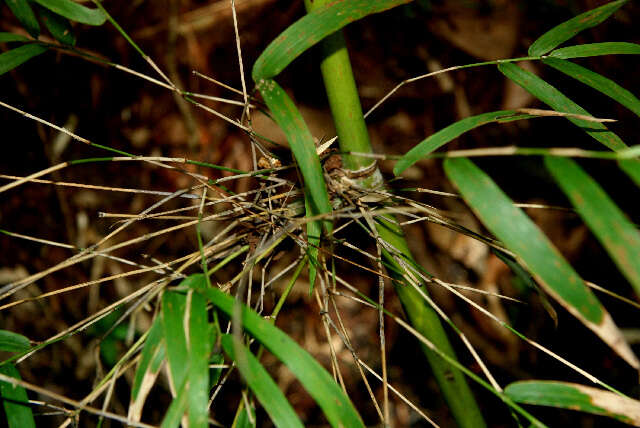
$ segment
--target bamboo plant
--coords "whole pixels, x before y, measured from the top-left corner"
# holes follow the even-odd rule
[[[409,2],[404,0],[304,0],[308,13],[288,28],[266,48],[252,68],[252,78],[270,114],[287,136],[300,176],[304,206],[290,218],[273,236],[254,248],[249,245],[226,246],[216,266],[208,267],[217,247],[202,242],[200,223],[217,215],[204,216],[204,189],[197,219],[175,227],[175,231],[195,227],[199,251],[164,267],[178,265],[168,274],[90,316],[70,330],[37,343],[16,332],[0,330],[0,350],[10,354],[0,365],[0,394],[9,428],[36,427],[27,392],[32,391],[76,409],[65,413],[67,426],[83,411],[101,420],[108,418],[132,426],[149,426],[141,422],[143,407],[164,366],[172,400],[163,417],[162,427],[209,427],[209,405],[226,378],[236,369],[246,383],[233,426],[257,426],[254,402],[258,401],[276,427],[302,427],[304,422],[260,362],[263,349],[270,351],[300,381],[333,427],[365,427],[362,417],[337,380],[274,322],[304,267],[308,265],[311,286],[326,285],[333,273],[327,266],[332,253],[333,213],[336,205],[326,183],[318,150],[299,110],[275,79],[297,57],[319,43],[322,50],[321,69],[350,188],[356,192],[390,194],[375,163],[342,29],[349,23]],[[580,32],[604,22],[629,1],[617,0],[586,12],[547,31],[530,46],[527,56],[453,67],[448,70],[490,65],[552,109],[499,110],[465,118],[431,135],[399,158],[393,171],[397,176],[423,157],[444,157],[443,168],[460,195],[495,239],[473,234],[487,244],[519,275],[548,294],[601,339],[631,367],[638,370],[640,363],[608,312],[585,282],[528,216],[470,158],[476,153],[543,156],[546,169],[637,294],[640,290],[640,232],[602,187],[570,156],[614,161],[633,183],[640,185],[639,146],[630,147],[604,124],[609,120],[595,118],[550,83],[518,66],[518,61],[535,61],[555,69],[605,95],[640,116],[640,99],[610,79],[568,60],[612,54],[640,54],[640,45],[624,42],[608,42],[559,47]],[[536,427],[547,426],[519,404],[543,405],[584,411],[640,427],[640,403],[529,338],[476,304],[475,308],[529,344],[546,353],[598,387],[560,381],[530,380],[516,381],[503,389],[485,367],[480,377],[458,361],[443,325],[443,321],[468,344],[465,337],[434,303],[421,285],[425,282],[438,282],[416,263],[396,219],[380,206],[368,206],[363,201],[359,206],[365,226],[374,238],[408,322],[387,310],[384,305],[360,293],[359,297],[378,310],[380,324],[390,318],[419,340],[444,397],[459,427],[485,427],[482,410],[467,384],[469,380],[498,397],[510,409],[518,425],[524,420]],[[140,307],[158,301],[150,328],[140,335],[82,401],[72,400],[20,379],[19,363],[34,353],[87,329],[129,302],[134,302],[116,325]],[[69,0],[13,0],[6,3],[31,37],[0,32],[0,42],[18,46],[0,54],[0,75],[51,49],[89,57],[74,47],[76,42],[69,21],[99,26],[108,20],[164,80],[160,81],[97,57],[90,60],[134,74],[174,92],[196,106],[205,108],[169,80],[97,0],[93,9]],[[490,148],[480,152],[434,152],[466,132],[483,125],[552,116],[567,119],[608,150],[516,148]],[[291,278],[268,320],[229,293],[226,286],[214,286],[210,276],[242,256],[247,257],[232,282],[240,296],[251,270],[290,236],[302,249]],[[2,106],[51,127],[97,149],[106,150],[118,156],[72,160],[0,186],[0,195],[52,171],[87,163],[129,161],[148,162],[177,170],[170,162],[187,163],[262,180],[278,168],[246,172],[194,160],[149,158],[97,144],[1,101]],[[125,417],[108,411],[109,392],[102,409],[90,405],[129,367],[135,366],[128,413]],[[0,299],[7,299],[47,274],[95,258],[99,245],[84,249],[56,266],[0,288]],[[148,235],[99,249],[102,255],[147,239]],[[40,41],[39,17],[59,44]],[[191,174],[205,190],[221,184],[203,175]],[[128,221],[100,241],[100,245],[132,223]],[[386,408],[380,415],[382,425],[393,425]],[[202,273],[183,275],[189,266],[199,266]],[[160,267],[141,267],[140,272],[156,272]],[[3,303],[3,310],[25,301]],[[249,108],[249,94],[244,91],[245,108]],[[247,127],[242,128],[253,138],[260,138]],[[455,289],[448,290],[473,305]],[[227,321],[232,327],[228,334],[222,326]],[[483,360],[468,346],[478,363]],[[5,235],[25,238],[3,229]],[[147,216],[159,203],[142,212]],[[306,238],[296,232],[306,227]],[[181,193],[168,194],[163,202]],[[391,206],[393,198],[381,199]]]

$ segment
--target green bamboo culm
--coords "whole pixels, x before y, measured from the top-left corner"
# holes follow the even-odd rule
[[[372,153],[372,150],[343,34],[339,31],[329,36],[322,41],[323,58],[321,64],[321,70],[339,141],[340,151],[345,152]],[[435,353],[422,344],[422,349],[425,354],[444,397],[458,425],[463,428],[481,428],[486,426],[478,405],[461,371],[453,367]],[[441,350],[456,359],[455,354],[447,335],[437,314],[412,286],[406,284],[401,273],[403,269],[389,252],[382,252],[394,280],[394,287],[412,326]],[[403,258],[412,260],[412,256],[401,229],[393,217],[388,220],[379,220],[377,230],[380,237],[400,252]],[[345,154],[342,159],[345,169],[353,171],[361,170],[371,165],[371,158],[349,154]],[[377,169],[374,174],[357,183],[364,187],[376,187],[382,185],[382,177]],[[324,6],[334,0],[305,0],[305,5],[308,12]]]

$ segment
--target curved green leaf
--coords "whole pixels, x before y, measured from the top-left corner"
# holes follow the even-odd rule
[[[503,63],[498,65],[498,69],[510,79],[558,112],[591,116],[588,112],[567,97],[554,87],[536,75],[517,66],[511,63]],[[615,134],[607,129],[602,123],[592,122],[569,116],[567,119],[581,128],[592,137],[612,150],[620,150],[627,147],[625,143]]]
[[[323,410],[332,427],[364,427],[362,420],[351,402],[329,374],[317,361],[282,331],[242,304],[242,310],[241,315],[243,328],[261,343],[275,356],[287,366]],[[217,288],[211,288],[200,291],[218,308],[231,318],[235,305],[240,303]]]
[[[188,296],[190,309],[188,322],[189,346],[188,354],[189,358],[188,385],[188,419],[190,428],[207,428],[209,412],[208,407],[209,377],[209,369],[208,365],[209,357],[213,344],[213,330],[208,321],[207,302],[204,296],[195,292],[191,292]],[[202,283],[205,283],[204,275],[202,275]]]
[[[27,42],[32,41],[26,37],[23,36],[18,34],[7,32],[0,32],[0,42]]]
[[[92,9],[70,0],[31,0],[35,2],[57,14],[62,16],[70,20],[84,24],[96,26],[102,25],[106,21],[106,17],[102,11],[98,9]]]
[[[271,419],[275,426],[280,427],[290,427],[292,428],[304,426],[291,406],[277,385],[262,366],[258,360],[250,351],[240,343],[234,342],[234,337],[230,335],[224,335],[222,338],[222,345],[224,350],[232,360],[236,361],[236,355],[238,348],[244,355],[246,364],[238,364],[237,366],[243,377]]]
[[[172,291],[166,291],[162,297],[162,316],[167,354],[167,358],[172,384],[176,392],[186,380],[189,364],[187,342],[187,338],[185,332],[185,312],[187,308],[187,299],[185,294]]]
[[[187,409],[189,426],[196,428],[203,428],[208,426],[209,356],[212,347],[213,333],[208,317],[205,297],[191,290],[186,294],[169,290],[162,295],[162,317],[164,329],[164,335],[172,384],[176,393],[172,412]],[[203,274],[191,276],[182,282],[182,286],[198,288],[207,282]],[[174,423],[176,416],[168,413],[164,418],[170,426]],[[180,393],[187,396],[181,398]]]
[[[261,80],[275,77],[296,58],[305,51],[326,37],[347,25],[368,15],[380,12],[402,4],[408,3],[413,0],[338,0],[326,6],[309,13],[289,27],[267,46],[254,65],[252,73],[253,80],[257,83]]]
[[[544,289],[584,324],[594,332],[626,361],[635,368],[639,368],[640,364],[611,318],[592,292],[554,246],[526,214],[512,202],[504,192],[480,169],[467,158],[451,158],[444,161],[445,171],[450,180],[455,183],[464,199],[482,222],[509,250],[513,252]]]
[[[46,47],[36,44],[27,44],[0,54],[0,75],[1,75],[17,67],[32,58],[46,51]]]
[[[6,382],[0,381],[0,392],[6,417],[8,428],[36,428],[32,410],[28,402],[28,398],[26,390],[22,387],[13,385]],[[0,373],[17,379],[21,379],[18,370],[11,364],[0,365]]]
[[[185,378],[182,384],[176,391],[176,395],[169,406],[161,424],[161,428],[177,428],[180,424],[188,404],[188,380]]]
[[[626,107],[640,117],[640,101],[636,96],[613,81],[584,67],[565,60],[553,58],[547,58],[542,61],[557,70],[589,86],[616,101]]]
[[[528,404],[548,406],[574,410],[610,417],[622,422],[636,426],[640,426],[640,402],[608,391],[578,384],[552,381],[521,381],[510,384],[505,388],[504,393],[516,402]]]
[[[599,25],[617,10],[625,4],[629,0],[618,0],[604,5],[581,14],[556,26],[537,39],[529,48],[528,52],[530,56],[539,56],[545,54],[564,42],[570,39],[583,30]]]
[[[604,42],[602,43],[597,43],[585,44],[556,49],[549,54],[549,57],[564,59],[587,57],[620,54],[640,54],[640,45],[638,44],[625,42]]]
[[[580,216],[585,222],[607,251],[620,270],[640,296],[640,233],[598,184],[571,159],[556,157],[545,157],[545,165],[573,205]]]
[[[284,90],[274,80],[261,80],[257,86],[275,121],[286,135],[304,181],[305,191],[311,212],[315,215],[328,213],[332,211],[322,169],[312,136],[299,111]],[[323,221],[324,227],[327,231],[331,230],[331,222]]]
[[[23,352],[29,350],[31,346],[28,338],[24,336],[14,332],[5,330],[0,330],[0,351],[15,352]]]
[[[75,46],[76,42],[76,38],[70,23],[66,18],[56,14],[45,8],[40,8],[38,12],[41,17],[43,22],[53,37],[62,44],[70,46]]]
[[[29,34],[38,39],[40,32],[40,27],[37,19],[32,9],[27,0],[6,0],[7,5],[16,17],[25,28]]]
[[[466,132],[483,125],[497,121],[502,118],[509,117],[516,119],[528,118],[530,115],[518,115],[514,110],[501,110],[482,114],[465,118],[454,123],[438,131],[419,143],[406,153],[395,165],[393,171],[395,175],[399,175],[408,168],[419,160]]]

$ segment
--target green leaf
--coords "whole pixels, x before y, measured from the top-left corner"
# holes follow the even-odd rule
[[[208,426],[209,356],[212,346],[213,334],[211,326],[208,321],[208,317],[205,297],[191,290],[186,294],[174,291],[166,291],[162,298],[162,317],[164,329],[164,335],[172,384],[176,393],[172,411],[188,410],[189,427],[199,428]],[[198,288],[206,285],[206,279],[203,274],[191,276],[181,282],[180,286]],[[173,426],[176,416],[167,414],[165,420],[169,426]],[[179,395],[183,393],[186,397]]]
[[[636,426],[640,426],[640,402],[608,391],[578,384],[552,381],[522,381],[509,384],[503,392],[513,400],[522,403],[547,406],[575,410],[610,417],[622,422]]]
[[[28,403],[28,398],[26,390],[19,386],[15,386],[6,382],[0,381],[0,392],[7,421],[8,428],[35,428],[36,426],[31,407]],[[0,373],[4,375],[12,377],[16,379],[21,379],[18,370],[11,364],[0,365]]]
[[[185,294],[172,291],[166,291],[162,297],[162,316],[164,328],[164,333],[171,381],[175,391],[186,381],[189,364],[189,359],[184,324],[187,299]]]
[[[463,134],[473,129],[483,125],[497,121],[502,118],[511,117],[515,119],[521,119],[531,117],[528,115],[518,115],[514,110],[501,110],[482,114],[465,118],[433,134],[419,143],[406,153],[396,164],[393,170],[395,175],[399,175],[412,165],[421,159],[439,148]]]
[[[161,428],[176,428],[179,426],[185,411],[186,411],[188,403],[188,393],[187,395],[188,382],[186,377],[181,385],[177,390],[175,398],[172,401],[162,421]]]
[[[17,333],[5,330],[0,330],[0,351],[15,352],[22,352],[26,351],[31,348],[30,342],[28,338],[24,336]]]
[[[636,290],[636,294],[640,295],[640,234],[633,223],[631,223],[595,180],[594,180],[573,161],[567,158],[553,157],[545,157],[545,165],[568,198],[578,213],[609,254],[622,273]]]
[[[557,70],[591,87],[621,104],[640,117],[640,101],[636,96],[613,81],[584,67],[565,60],[552,58],[547,58],[542,61]]]
[[[599,25],[617,10],[625,4],[629,0],[618,0],[588,11],[558,25],[547,32],[537,39],[529,48],[528,52],[530,56],[539,56],[545,54],[564,42],[570,39],[583,30]]]
[[[39,8],[39,14],[43,22],[53,37],[62,44],[69,46],[75,46],[76,42],[76,38],[70,23],[67,19],[44,8]]]
[[[555,88],[536,75],[517,66],[511,63],[503,63],[498,65],[498,69],[510,79],[558,112],[591,116],[588,112],[567,97]],[[615,134],[607,129],[602,123],[588,121],[573,117],[567,117],[568,120],[581,128],[595,139],[609,148],[613,150],[620,150],[627,147],[625,143]]]
[[[25,28],[29,34],[35,38],[38,38],[40,31],[40,27],[36,17],[32,9],[27,0],[6,0],[7,5],[16,17]]]
[[[33,1],[57,14],[62,16],[70,20],[84,24],[96,26],[102,25],[106,21],[106,17],[101,10],[88,8],[71,0],[31,0]]]
[[[585,44],[556,49],[549,54],[550,57],[563,59],[587,57],[620,54],[640,54],[640,45],[638,44],[625,42],[604,42],[602,43],[597,43]]]
[[[232,426],[232,428],[256,428],[256,421],[255,410],[253,407],[247,410],[246,406],[243,406]]]
[[[312,136],[299,111],[284,90],[274,80],[261,80],[257,86],[275,121],[286,135],[304,181],[305,193],[311,212],[315,215],[330,213],[332,211],[322,169]],[[323,221],[324,228],[328,233],[331,229],[331,221]]]
[[[23,36],[18,34],[6,32],[0,32],[0,42],[4,43],[11,42],[27,42],[32,41],[26,37]]]
[[[635,159],[625,159],[618,162],[620,168],[633,180],[638,187],[640,187],[640,161]]]
[[[142,351],[140,360],[137,367],[131,392],[131,398],[129,408],[129,417],[139,422],[141,415],[145,400],[153,386],[163,364],[165,357],[165,346],[163,333],[163,324],[161,316],[157,316],[151,327]]]
[[[46,47],[36,44],[27,44],[0,54],[0,75],[1,75],[17,67],[32,58],[46,51]]]
[[[213,344],[213,331],[208,321],[207,302],[204,296],[196,292],[191,291],[188,296],[190,305],[189,318],[189,348],[188,352],[189,362],[188,379],[189,383],[188,390],[188,419],[190,428],[208,428],[208,415],[209,369],[208,365],[209,357]],[[205,276],[201,275],[201,283],[206,283]]]
[[[245,347],[230,335],[224,335],[222,338],[222,347],[232,360],[236,361],[236,354],[243,353],[246,364],[237,364],[238,368],[246,382],[264,408],[275,426],[280,427],[302,427],[304,426],[291,406],[277,385],[262,366],[256,357]]]
[[[241,316],[243,328],[261,343],[275,356],[287,366],[323,410],[332,427],[364,427],[362,420],[349,399],[325,369],[304,350],[282,331],[254,312],[217,288],[212,288],[201,291],[212,303],[230,318],[236,304],[241,305]]]
[[[252,74],[253,80],[258,84],[260,80],[274,78],[296,58],[305,51],[329,35],[339,30],[348,24],[358,20],[368,15],[380,12],[409,2],[412,0],[338,0],[326,6],[312,11],[294,23],[269,44],[254,64]]]
[[[464,199],[482,222],[521,262],[546,291],[584,324],[594,332],[626,361],[635,368],[640,367],[640,363],[627,344],[614,322],[595,296],[569,264],[529,217],[509,199],[507,195],[480,169],[467,158],[452,158],[444,160],[445,171],[450,180],[455,183]]]

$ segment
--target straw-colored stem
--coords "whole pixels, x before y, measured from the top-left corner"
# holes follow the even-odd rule
[[[368,153],[372,151],[347,50],[342,32],[337,32],[322,41],[323,57],[321,68],[326,90],[337,131],[341,151]],[[432,368],[435,377],[442,391],[443,395],[460,427],[484,427],[485,423],[479,408],[462,372],[448,363],[433,351],[424,346],[422,348]],[[383,256],[392,267],[391,272],[395,279],[395,289],[402,303],[407,316],[414,328],[431,341],[435,346],[448,355],[455,358],[455,354],[437,314],[412,286],[404,285],[401,267],[390,253],[383,251]],[[408,259],[413,259],[401,229],[392,218],[391,222],[383,220],[376,226],[381,239],[389,243]],[[343,161],[345,168],[351,170],[358,170],[369,166],[373,160],[367,157],[345,155]],[[373,187],[381,184],[381,174],[377,171],[367,179],[359,181],[360,186]],[[304,0],[308,11],[321,7],[331,0]]]

